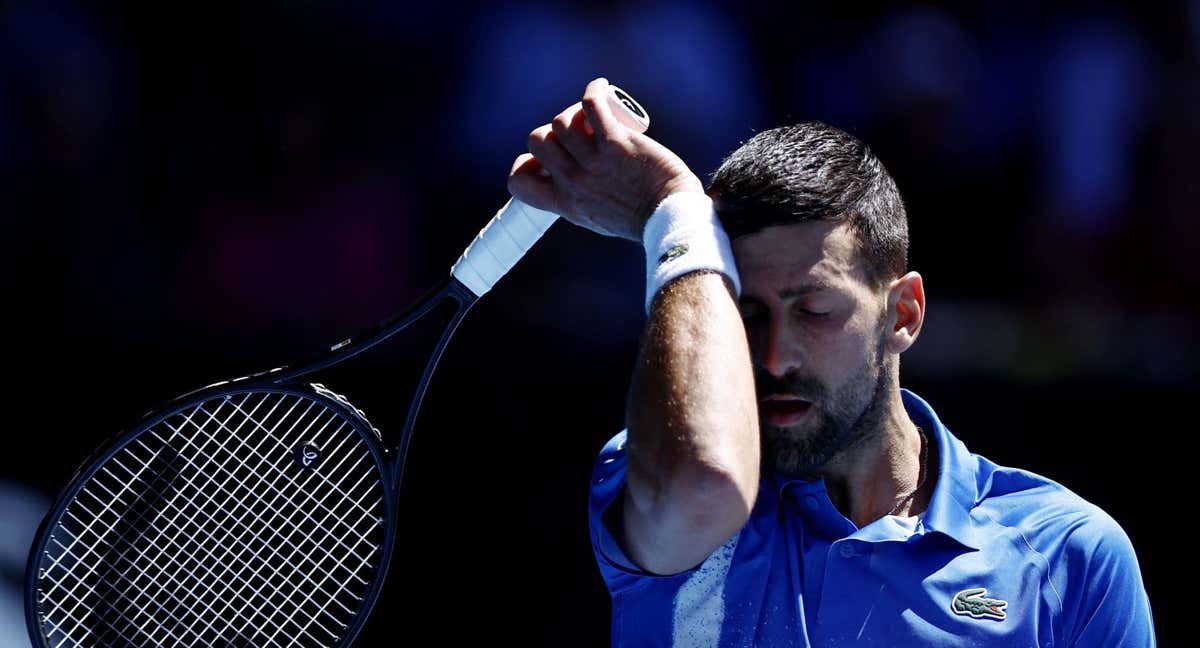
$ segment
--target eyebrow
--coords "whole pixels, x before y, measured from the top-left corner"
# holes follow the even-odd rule
[[[816,292],[827,291],[837,291],[838,287],[830,283],[823,279],[818,279],[781,290],[778,294],[781,299],[788,299],[802,296]],[[752,295],[744,295],[740,301],[759,301]]]
[[[801,296],[815,292],[824,291],[836,291],[837,287],[821,278],[810,282],[803,283],[797,286],[787,288],[779,292],[779,296],[784,299]]]

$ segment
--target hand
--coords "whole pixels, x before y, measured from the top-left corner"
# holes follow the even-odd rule
[[[582,100],[560,113],[553,121],[532,131],[528,141],[529,153],[520,155],[512,165],[507,187],[514,197],[534,207],[553,212],[571,222],[601,234],[631,239],[640,243],[644,224],[658,204],[670,194],[685,191],[703,192],[703,185],[678,156],[652,139],[622,125],[614,115],[608,101],[608,82],[599,77],[588,84]]]

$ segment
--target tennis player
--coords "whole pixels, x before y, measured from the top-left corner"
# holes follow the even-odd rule
[[[907,269],[907,220],[901,196],[886,169],[863,143],[830,125],[807,123],[761,132],[723,160],[707,190],[679,157],[644,135],[620,127],[605,100],[605,79],[589,83],[582,100],[533,132],[508,181],[513,196],[597,232],[638,241],[646,248],[648,321],[627,402],[627,427],[601,450],[591,481],[590,526],[595,556],[612,597],[613,646],[1154,646],[1151,610],[1131,540],[1112,517],[1052,480],[972,454],[925,399],[899,385],[899,356],[916,342],[926,313],[922,276]]]

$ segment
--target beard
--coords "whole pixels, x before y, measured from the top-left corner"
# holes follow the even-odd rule
[[[760,433],[763,469],[772,469],[780,475],[812,480],[818,478],[820,469],[841,453],[880,433],[883,419],[886,414],[887,386],[892,372],[881,335],[878,342],[875,357],[867,362],[842,388],[832,392],[817,380],[789,373],[782,378],[777,378],[756,367],[756,383],[760,396],[770,393],[793,394],[812,403],[810,412],[796,427],[782,428],[762,423]]]

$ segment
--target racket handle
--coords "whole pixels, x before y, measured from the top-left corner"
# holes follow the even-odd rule
[[[508,201],[482,230],[462,254],[452,268],[452,275],[480,298],[493,287],[525,254],[543,235],[559,216],[553,213],[535,208],[514,198]]]
[[[478,297],[482,297],[511,269],[542,236],[558,217],[555,213],[532,207],[514,198],[503,206],[466,249],[452,268],[452,275]],[[649,114],[627,93],[613,85],[609,85],[609,103],[614,115],[624,126],[643,134],[649,126]]]

